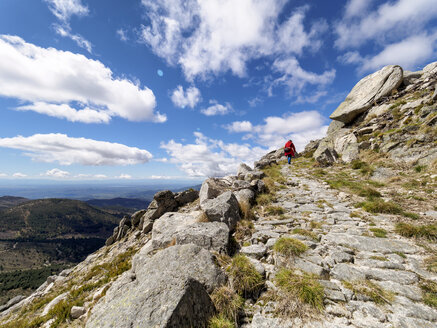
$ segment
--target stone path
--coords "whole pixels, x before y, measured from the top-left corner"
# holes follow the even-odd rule
[[[415,245],[414,241],[401,237],[393,232],[393,219],[386,215],[373,215],[363,212],[363,217],[357,217],[352,213],[357,211],[347,199],[347,195],[340,193],[331,189],[327,184],[298,175],[291,166],[284,166],[281,171],[287,179],[287,187],[277,192],[277,202],[273,204],[285,208],[283,219],[261,218],[255,222],[255,231],[251,239],[251,246],[243,247],[241,251],[253,259],[255,263],[262,265],[266,273],[268,288],[275,288],[271,282],[278,267],[278,261],[272,250],[272,246],[279,237],[288,236],[299,239],[309,246],[309,250],[299,257],[294,259],[291,266],[321,276],[321,282],[325,289],[325,310],[321,321],[305,322],[285,322],[273,317],[274,304],[266,305],[260,301],[255,305],[252,322],[242,326],[251,328],[274,327],[377,327],[428,328],[437,327],[437,311],[423,303],[422,291],[419,285],[423,280],[437,281],[437,275],[424,269],[423,261],[427,254],[424,249]],[[356,294],[345,287],[342,281],[358,281],[367,280],[394,294],[394,300],[387,304],[376,304],[364,295]],[[296,228],[308,229],[318,234],[320,240],[316,241],[309,237],[291,233]],[[384,228],[388,233],[387,238],[377,238],[368,230],[373,227]],[[311,222],[319,223],[318,228],[310,229]]]

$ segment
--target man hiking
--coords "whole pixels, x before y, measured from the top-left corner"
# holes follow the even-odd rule
[[[284,150],[284,154],[288,159],[288,164],[292,163],[291,162],[291,158],[296,156],[296,150],[294,145],[292,141],[290,140],[288,140],[285,145]]]

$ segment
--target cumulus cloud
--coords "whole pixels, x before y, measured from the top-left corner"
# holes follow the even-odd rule
[[[7,177],[8,175],[4,173],[0,173],[0,178],[3,177]]]
[[[149,177],[150,179],[157,180],[169,180],[175,178],[171,176],[161,176],[153,175]]]
[[[211,0],[207,1],[189,0],[165,0],[157,2],[153,0],[142,0],[148,20],[141,30],[141,40],[149,46],[155,54],[163,58],[171,65],[180,65],[187,79],[192,80],[197,77],[204,78],[229,71],[233,74],[241,77],[245,76],[247,63],[254,59],[265,57],[289,57],[293,55],[301,55],[304,49],[315,51],[321,47],[321,36],[328,26],[325,21],[312,22],[310,29],[306,29],[303,22],[309,6],[305,6],[295,9],[280,25],[279,17],[282,13],[286,1],[268,0],[263,1],[253,0],[238,1],[230,0]]]
[[[328,127],[325,123],[325,120],[319,112],[315,111],[304,111],[297,113],[288,113],[281,117],[277,116],[271,116],[264,119],[264,123],[259,125],[253,125],[249,122],[234,122],[226,127],[231,132],[251,132],[251,134],[247,135],[247,139],[252,139],[260,145],[269,149],[279,149],[286,140],[292,139],[298,151],[302,151],[309,141],[319,139],[325,135]]]
[[[300,94],[307,84],[322,86],[332,83],[336,75],[336,70],[334,69],[325,72],[321,74],[318,74],[304,70],[300,65],[298,61],[295,57],[290,57],[288,58],[275,60],[272,67],[278,72],[282,74],[282,76],[273,81],[272,86],[278,85],[285,85],[288,89],[290,95]]]
[[[43,175],[48,177],[61,178],[66,178],[70,176],[70,173],[66,171],[61,170],[57,168],[54,168],[54,169],[46,171]]]
[[[239,165],[242,161],[252,166],[253,161],[257,160],[268,151],[268,149],[257,147],[252,147],[248,144],[241,145],[233,143],[227,144],[220,140],[211,139],[199,132],[194,133],[196,138],[194,143],[190,144],[184,144],[171,140],[168,142],[162,142],[160,147],[166,150],[170,157],[170,162],[175,164],[183,171],[191,177],[207,177],[224,176],[230,174],[235,174]]]
[[[251,132],[253,128],[251,122],[247,121],[236,121],[224,127],[230,132],[237,132],[235,133],[244,132]]]
[[[73,138],[63,134],[36,134],[29,137],[18,136],[11,138],[0,138],[0,147],[16,149],[24,151],[24,155],[31,157],[32,160],[49,163],[56,162],[62,165],[78,164],[95,166],[110,165],[130,165],[144,163],[148,162],[153,157],[149,152],[135,147],[131,147],[121,144],[82,138]]]
[[[389,44],[379,53],[375,55],[363,56],[357,51],[348,52],[339,58],[341,61],[348,64],[359,64],[359,72],[375,71],[386,65],[395,64],[399,65],[406,69],[415,69],[417,65],[422,63],[432,56],[437,51],[437,33],[430,35],[424,34],[410,37],[397,43]]]
[[[382,4],[373,11],[364,10],[369,6],[364,1],[356,0],[350,0],[346,6],[345,15],[342,20],[338,22],[335,28],[337,36],[335,43],[338,48],[342,49],[361,46],[370,40],[377,40],[383,44],[396,42],[400,36],[404,38],[422,33],[427,23],[437,18],[437,8],[435,0],[400,0],[387,2]]]
[[[223,104],[225,105],[220,104],[215,100],[210,100],[210,106],[206,108],[201,110],[201,113],[207,116],[224,115],[225,115],[232,111],[232,106],[228,103]]]
[[[18,36],[0,35],[0,95],[15,98],[28,103],[19,107],[20,110],[31,110],[48,115],[76,122],[93,123],[107,123],[111,117],[121,117],[131,121],[147,121],[162,122],[166,121],[166,116],[154,111],[156,104],[155,96],[151,90],[146,87],[142,88],[137,84],[129,80],[114,77],[112,71],[99,61],[89,59],[82,55],[50,48],[42,48],[26,42]]]
[[[63,37],[71,38],[78,46],[83,48],[87,50],[88,52],[92,53],[92,44],[81,35],[72,33],[70,25],[70,18],[75,15],[80,17],[89,15],[88,7],[82,4],[81,0],[45,0],[47,3],[50,10],[58,19],[62,24],[54,24],[54,28],[57,34]]]
[[[187,107],[194,108],[201,100],[201,94],[199,89],[193,86],[189,87],[185,92],[183,88],[181,85],[178,85],[176,89],[172,91],[171,99],[173,103],[176,107],[183,108]]]
[[[27,177],[27,175],[19,172],[16,173],[15,172],[12,176],[16,178],[23,178]]]
[[[106,179],[109,177],[103,174],[79,174],[74,176],[76,177],[74,178],[85,179]]]

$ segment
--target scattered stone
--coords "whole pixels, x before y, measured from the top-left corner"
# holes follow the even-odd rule
[[[258,259],[262,258],[265,254],[266,254],[267,250],[266,246],[262,245],[252,245],[250,246],[242,247],[240,251],[241,253],[253,258]]]
[[[78,306],[74,306],[71,308],[70,315],[73,320],[78,318],[84,314],[86,313],[86,309],[84,307]]]
[[[206,200],[201,203],[201,207],[210,221],[217,221],[226,223],[232,232],[235,228],[237,223],[240,219],[239,209],[239,205],[237,199],[231,191],[227,191],[213,199]]]

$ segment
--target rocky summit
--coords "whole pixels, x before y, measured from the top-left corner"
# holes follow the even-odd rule
[[[331,116],[333,120],[324,139],[313,141],[288,165],[281,149],[268,153],[251,167],[242,163],[235,176],[205,179],[200,191],[188,190],[178,193],[159,191],[147,208],[122,219],[104,246],[76,266],[48,279],[38,290],[27,298],[17,297],[0,308],[0,327],[196,327],[227,328],[343,327],[424,328],[437,327],[437,194],[437,132],[437,63],[432,63],[419,72],[408,72],[397,66],[388,66],[360,81]]]

